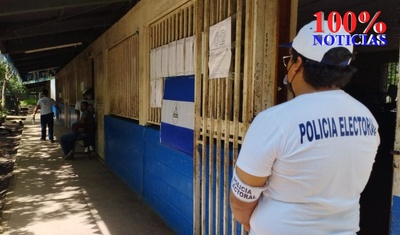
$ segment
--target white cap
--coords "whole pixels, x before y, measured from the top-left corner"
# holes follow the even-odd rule
[[[350,39],[351,35],[345,31],[343,25],[341,25],[340,30],[335,33],[330,32],[328,25],[328,23],[325,19],[323,22],[322,28],[324,32],[315,32],[317,26],[315,20],[309,23],[302,27],[294,39],[291,47],[297,51],[300,54],[308,59],[319,62],[321,62],[326,52],[333,48],[342,47],[348,49],[350,53],[353,53],[353,46]],[[321,38],[323,43],[321,44],[315,39],[315,35]],[[350,60],[348,60],[346,65],[350,63]]]

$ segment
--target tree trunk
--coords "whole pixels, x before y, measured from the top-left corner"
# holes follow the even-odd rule
[[[1,100],[1,110],[4,110],[5,109],[6,95],[6,91],[7,83],[8,81],[6,77],[3,81],[2,87]]]
[[[19,116],[17,115],[19,115],[20,107],[20,98],[19,96],[15,96],[15,115]]]
[[[3,110],[5,109],[6,99],[6,90],[8,81],[11,79],[12,75],[11,70],[9,65],[6,65],[6,70],[5,77],[3,83],[1,97],[2,97],[1,108]]]

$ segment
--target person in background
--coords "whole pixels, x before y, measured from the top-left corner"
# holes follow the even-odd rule
[[[82,94],[82,99],[77,101],[75,105],[75,112],[77,116],[77,120],[80,120],[81,112],[82,114],[81,107],[81,102],[85,101],[89,103],[89,109],[94,109],[93,104],[94,106],[93,93],[93,89],[89,88],[87,89],[85,89]]]
[[[47,89],[43,89],[42,92],[41,97],[38,101],[37,104],[34,109],[33,114],[32,120],[35,120],[36,113],[40,108],[41,126],[41,139],[39,140],[45,141],[46,139],[46,128],[48,128],[48,137],[52,144],[53,142],[54,144],[54,114],[52,108],[54,105],[58,111],[59,110],[60,110],[55,100],[49,97],[49,93]]]
[[[78,100],[75,105],[75,112],[77,116],[77,120],[80,120],[80,118],[82,114],[81,108],[81,104],[83,101],[87,102],[89,106],[88,109],[92,114],[94,116],[95,114],[94,109],[93,90],[92,88],[88,88],[83,91],[82,96],[83,99],[82,100]],[[85,146],[85,152],[94,151],[94,133],[91,133],[90,140],[88,141],[89,145],[87,146]]]
[[[233,215],[251,235],[311,235],[342,234],[355,235],[359,229],[360,209],[359,200],[370,176],[380,140],[377,122],[369,110],[362,104],[340,89],[349,82],[355,70],[349,65],[353,55],[353,47],[336,38],[350,36],[342,28],[336,33],[329,32],[327,22],[324,22],[325,33],[316,33],[316,20],[302,27],[291,45],[291,54],[283,58],[287,73],[284,80],[295,98],[259,113],[251,124],[247,132],[234,168],[231,183],[230,205]],[[325,45],[314,44],[314,35],[329,40]]]
[[[62,135],[60,139],[60,144],[63,151],[65,160],[72,160],[74,157],[74,143],[76,138],[78,134],[85,134],[84,143],[85,149],[89,147],[92,132],[93,128],[93,116],[89,109],[89,103],[85,101],[81,101],[81,108],[82,114],[80,120],[72,125],[72,132]],[[83,131],[79,130],[81,127]]]

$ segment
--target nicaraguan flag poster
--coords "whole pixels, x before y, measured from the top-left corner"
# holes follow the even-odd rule
[[[162,106],[161,129],[160,133],[161,143],[191,155],[193,151],[194,129],[194,75],[188,76],[170,77],[165,79],[164,86],[164,96]]]

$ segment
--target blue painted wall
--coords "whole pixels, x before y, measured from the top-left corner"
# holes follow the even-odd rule
[[[151,207],[160,215],[169,226],[179,234],[192,234],[193,224],[192,213],[193,215],[193,160],[192,156],[160,144],[160,133],[158,128],[148,127],[142,126],[132,121],[110,116],[105,116],[104,120],[105,136],[105,161],[107,166],[119,177]]]
[[[105,161],[110,170],[129,186],[141,199],[159,214],[168,225],[179,234],[192,234],[193,224],[193,160],[192,156],[171,148],[160,143],[160,132],[158,128],[146,127],[138,124],[131,120],[127,120],[111,116],[105,116],[104,122],[105,134]],[[391,235],[400,235],[400,197],[394,196],[392,208]],[[71,122],[74,122],[74,107],[69,107],[71,118]],[[240,225],[237,228],[238,235],[240,232]],[[212,187],[215,189],[215,180]],[[66,117],[61,116],[61,121]],[[224,213],[221,209],[220,214]],[[208,180],[206,183],[208,189]],[[208,197],[206,202],[208,206]],[[213,199],[215,204],[215,196]],[[214,168],[213,171],[218,170]]]
[[[393,196],[392,213],[391,230],[390,234],[393,235],[399,235],[400,233],[400,197],[396,196]]]

